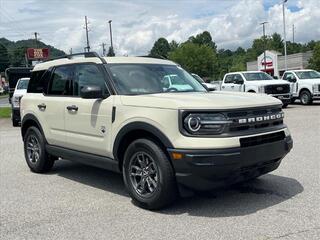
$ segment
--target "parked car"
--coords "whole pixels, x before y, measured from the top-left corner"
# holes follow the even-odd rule
[[[192,76],[199,82],[206,87],[209,91],[213,91],[217,90],[216,86],[215,85],[210,83],[206,83],[200,76],[194,73],[191,73]]]
[[[287,107],[287,106],[291,101],[292,95],[289,83],[283,80],[278,80],[274,79],[269,75],[264,72],[260,71],[247,71],[245,72],[234,72],[225,74],[221,87],[222,91],[247,92],[256,93],[262,93],[270,95],[277,98],[282,101],[283,107]]]
[[[71,55],[36,65],[33,70],[27,93],[21,100],[22,123],[21,128],[26,162],[32,172],[41,173],[49,171],[56,160],[63,158],[107,169],[121,173],[127,190],[135,203],[144,208],[151,209],[158,209],[174,202],[179,193],[184,196],[194,189],[203,191],[255,178],[278,168],[283,158],[292,148],[292,139],[287,126],[283,123],[284,114],[281,108],[282,103],[278,99],[265,95],[254,95],[220,91],[210,93],[186,71],[173,62],[160,59],[137,57],[111,57],[101,58],[98,54],[89,52],[75,58]],[[170,89],[164,79],[171,79],[166,76],[174,76],[179,79],[179,84],[187,87]]]
[[[186,83],[181,77],[176,74],[168,74],[163,77],[163,84],[167,90],[168,89],[170,91],[192,91],[192,89],[189,84],[186,84]]]
[[[20,104],[21,98],[25,95],[27,91],[28,85],[30,78],[20,78],[17,82],[11,101],[12,111],[12,116],[11,114],[12,121],[12,125],[15,126],[19,126],[21,120],[20,115]]]
[[[291,71],[286,71],[283,76],[282,79],[287,81],[291,83],[292,85],[292,90],[293,96],[292,101],[293,103],[296,99],[300,99],[301,103],[305,105],[310,104],[315,100],[320,100],[320,73],[314,70],[295,70]]]

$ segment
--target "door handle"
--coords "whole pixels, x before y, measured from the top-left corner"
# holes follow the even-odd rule
[[[234,86],[231,86],[231,88],[234,88]]]
[[[68,106],[65,108],[69,111],[78,111],[78,107],[75,105],[70,105],[72,106]]]
[[[222,86],[222,89],[226,88],[224,87],[226,86]]]
[[[40,103],[42,104],[37,105],[39,109],[40,110],[44,111],[46,109],[46,105],[44,103]]]

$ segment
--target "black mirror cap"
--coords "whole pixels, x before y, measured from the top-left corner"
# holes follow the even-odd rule
[[[240,85],[244,84],[244,80],[242,79],[238,79],[240,80],[236,80],[235,79],[234,84],[239,84]]]
[[[100,86],[92,85],[86,85],[82,87],[80,91],[80,97],[86,99],[102,99],[107,97],[103,94],[102,88]]]

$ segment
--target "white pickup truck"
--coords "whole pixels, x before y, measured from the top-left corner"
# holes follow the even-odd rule
[[[282,79],[287,81],[291,83],[292,85],[292,93],[293,95],[292,102],[299,98],[302,104],[307,105],[307,104],[311,104],[316,99],[320,100],[320,73],[316,71],[312,70],[296,70],[292,71],[286,71],[283,76]]]
[[[283,102],[283,107],[286,107],[291,101],[292,95],[290,85],[287,81],[282,80],[274,79],[269,75],[261,71],[248,71],[244,72],[234,72],[225,74],[222,82],[221,89],[223,91],[247,92],[258,93],[264,93],[270,95],[277,98]]]

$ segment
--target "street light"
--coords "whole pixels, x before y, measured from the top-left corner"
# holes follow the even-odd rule
[[[286,38],[286,30],[285,15],[285,3],[289,0],[283,0],[282,4],[283,14],[283,27],[284,43],[284,47],[285,63],[285,72],[287,69],[287,53]]]
[[[114,51],[113,52],[113,47],[112,32],[112,25],[111,27],[112,20],[109,20],[108,23],[109,23],[110,37],[111,47],[113,53]]]
[[[264,50],[264,69],[266,73],[266,44],[265,29],[265,24],[269,22],[267,22],[266,21],[259,24],[263,26],[263,36]]]

